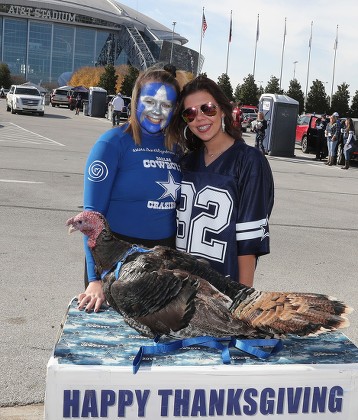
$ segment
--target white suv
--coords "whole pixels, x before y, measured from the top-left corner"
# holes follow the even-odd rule
[[[69,103],[69,99],[68,98],[71,87],[66,87],[66,89],[62,88],[60,88],[54,89],[52,93],[50,98],[50,102],[53,107],[58,106],[64,105],[64,106],[68,107]]]
[[[13,114],[23,112],[38,113],[38,115],[43,116],[45,107],[45,97],[41,95],[36,87],[20,85],[12,85],[6,97],[6,110],[11,112]]]

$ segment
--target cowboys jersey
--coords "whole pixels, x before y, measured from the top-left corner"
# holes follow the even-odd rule
[[[126,125],[109,130],[100,137],[93,147],[87,160],[84,179],[84,209],[97,211],[103,214],[114,232],[130,237],[158,240],[174,236],[176,231],[176,207],[179,202],[181,173],[180,167],[175,152],[167,150],[164,145],[164,138],[163,133],[153,134],[142,134],[142,140],[141,145],[136,145],[130,134],[124,132]],[[87,261],[94,261],[86,245],[85,248]],[[87,263],[89,279],[94,279],[94,272]]]
[[[269,231],[268,220],[273,206],[274,196],[274,189],[272,173],[268,161],[260,151],[237,140],[233,145],[208,166],[205,165],[203,149],[191,153],[183,158],[181,163],[183,175],[180,204],[177,214],[177,237],[176,242],[177,248],[209,261],[212,267],[224,275],[230,275],[232,279],[238,280],[238,256],[245,255],[254,255],[259,256],[269,253]]]

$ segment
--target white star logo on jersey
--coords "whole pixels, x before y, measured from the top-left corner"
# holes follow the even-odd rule
[[[236,237],[237,241],[242,241],[254,239],[261,238],[261,242],[266,237],[270,237],[268,226],[268,219],[267,218],[263,219],[249,222],[237,223],[236,226]]]
[[[266,218],[264,223],[262,223],[260,227],[261,227],[262,232],[261,241],[266,237],[269,237],[270,235],[268,229],[268,219]]]
[[[166,191],[157,199],[159,200],[168,197],[172,197],[173,201],[176,201],[177,192],[180,188],[181,184],[180,183],[176,183],[170,171],[169,170],[168,181],[156,181],[156,183],[162,187]]]

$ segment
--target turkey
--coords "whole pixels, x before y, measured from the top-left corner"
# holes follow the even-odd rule
[[[141,334],[148,337],[164,335],[176,338],[183,338],[207,335],[218,337],[234,336],[243,338],[262,337],[283,337],[290,334],[302,336],[321,333],[349,326],[347,315],[353,310],[334,298],[322,294],[287,292],[265,292],[246,287],[220,274],[211,268],[208,262],[199,259],[189,254],[163,246],[157,246],[150,249],[131,244],[117,238],[102,214],[92,211],[83,211],[66,222],[70,233],[77,230],[88,236],[88,244],[94,258],[97,270],[102,279],[104,292],[108,303],[123,316],[124,320]]]

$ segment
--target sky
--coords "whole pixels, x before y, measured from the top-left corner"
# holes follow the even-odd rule
[[[282,71],[281,88],[287,90],[291,80],[295,77],[298,81],[304,94],[309,91],[313,81],[318,79],[324,84],[326,92],[329,96],[337,91],[337,86],[345,82],[349,85],[348,90],[352,99],[358,88],[358,5],[355,0],[343,0],[339,2],[315,0],[257,0],[252,2],[235,0],[120,0],[120,2],[154,19],[172,30],[175,21],[175,32],[188,39],[187,47],[200,51],[203,6],[207,24],[207,28],[202,41],[201,52],[205,58],[202,71],[215,81],[227,70],[233,90],[250,74],[254,74],[256,85],[265,87],[272,75],[279,79]],[[232,9],[232,36],[229,44],[230,20]],[[258,14],[259,16],[259,35],[256,43]],[[312,37],[309,48],[312,27]]]

